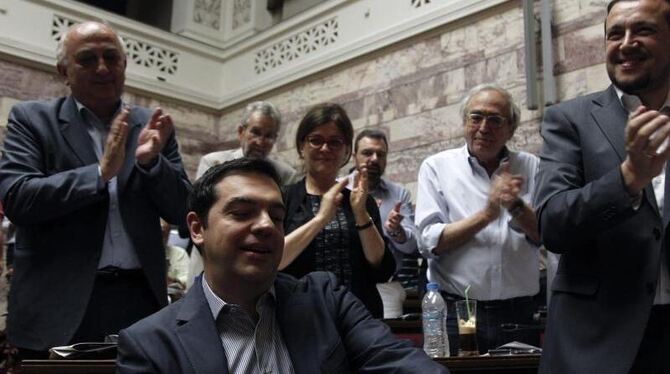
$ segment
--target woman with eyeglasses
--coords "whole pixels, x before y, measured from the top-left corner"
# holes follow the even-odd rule
[[[351,155],[353,135],[353,127],[344,109],[337,104],[325,103],[316,106],[309,110],[299,125],[296,135],[297,152],[304,162],[305,178],[298,183],[287,186],[284,191],[284,198],[287,210],[284,226],[286,235],[283,257],[279,267],[281,271],[300,277],[312,271],[330,271],[336,275],[340,283],[347,286],[363,302],[374,317],[381,318],[383,314],[382,302],[374,284],[388,281],[395,269],[394,259],[381,235],[381,222],[376,202],[368,196],[367,171],[363,170],[355,176],[351,189],[345,188],[348,178],[337,181],[338,172],[348,161]]]

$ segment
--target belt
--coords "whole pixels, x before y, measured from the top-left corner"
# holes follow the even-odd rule
[[[477,304],[483,306],[502,306],[515,305],[530,302],[534,299],[530,296],[522,296],[514,298],[494,300],[477,300]],[[465,298],[459,295],[452,294],[444,291],[441,291],[442,296],[448,301],[452,301],[465,300]]]
[[[96,275],[96,280],[110,281],[115,280],[122,280],[139,279],[144,277],[144,271],[141,269],[125,269],[113,267],[106,267],[102,269],[98,269]]]
[[[670,314],[670,304],[654,304],[652,307],[652,312],[659,313],[665,313]]]

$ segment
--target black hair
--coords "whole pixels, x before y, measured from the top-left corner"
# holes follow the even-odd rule
[[[607,8],[607,16],[609,16],[610,12],[614,5],[615,5],[620,2],[633,1],[640,1],[638,0],[612,0],[608,3]],[[670,11],[668,11],[665,16],[666,20],[670,26]],[[670,5],[670,0],[666,0],[664,1]]]
[[[232,175],[238,175],[242,173],[254,173],[270,177],[277,185],[280,189],[280,179],[273,165],[267,160],[242,157],[216,165],[207,170],[193,185],[193,189],[188,199],[188,211],[193,211],[201,220],[203,227],[207,228],[207,218],[209,211],[218,198],[216,191],[216,185],[227,176]]]
[[[301,150],[307,136],[316,128],[329,123],[334,123],[344,137],[345,144],[348,148],[349,153],[346,158],[343,165],[347,163],[351,155],[353,136],[353,126],[345,110],[340,105],[333,103],[321,103],[311,108],[301,121],[297,130],[295,141],[298,154],[302,157]]]
[[[388,143],[386,135],[384,132],[378,129],[365,129],[358,134],[354,142],[354,153],[357,153],[358,149],[358,145],[359,141],[363,138],[370,138],[382,140],[385,144],[388,151]]]

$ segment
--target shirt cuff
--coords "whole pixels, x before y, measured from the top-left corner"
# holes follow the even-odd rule
[[[440,238],[443,230],[446,225],[445,223],[436,223],[427,227],[422,231],[421,238],[420,250],[423,256],[427,258],[437,258],[440,257],[432,252],[436,248]]]
[[[416,240],[411,229],[401,228],[404,232],[406,238],[405,242],[401,243],[396,242],[394,238],[390,236],[390,244],[398,251],[407,254],[415,253],[417,250]]]
[[[99,192],[104,190],[106,186],[106,182],[104,182],[102,176],[101,167],[99,164],[97,168],[98,174],[97,183],[96,187]]]
[[[630,196],[631,200],[631,204],[634,211],[636,211],[640,208],[642,201],[643,193],[644,192],[640,191],[641,192],[634,196]]]

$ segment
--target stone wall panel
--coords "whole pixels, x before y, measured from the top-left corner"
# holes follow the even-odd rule
[[[471,87],[481,83],[496,82],[509,89],[522,109],[521,123],[510,143],[510,147],[537,153],[542,145],[538,129],[543,110],[525,110],[526,94],[522,9],[519,2],[508,2],[497,7],[404,41],[255,98],[272,101],[282,111],[283,123],[275,149],[275,155],[300,168],[302,164],[294,148],[295,130],[306,111],[315,104],[326,101],[340,103],[348,112],[357,130],[364,128],[380,128],[388,133],[390,142],[388,177],[405,185],[415,194],[415,179],[421,161],[431,154],[463,144],[463,131],[459,111],[460,100]],[[556,77],[558,97],[561,101],[604,88],[609,83],[604,68],[603,22],[607,0],[558,0],[553,2],[553,21],[555,62],[553,68]],[[124,97],[128,102],[148,106],[160,105],[173,116],[186,167],[193,175],[201,153],[237,147],[236,131],[244,106],[213,112],[163,99],[153,99],[139,93],[128,92]],[[0,103],[18,100],[49,98],[66,94],[67,89],[55,74],[0,60]],[[542,82],[538,81],[538,91],[542,93]]]

